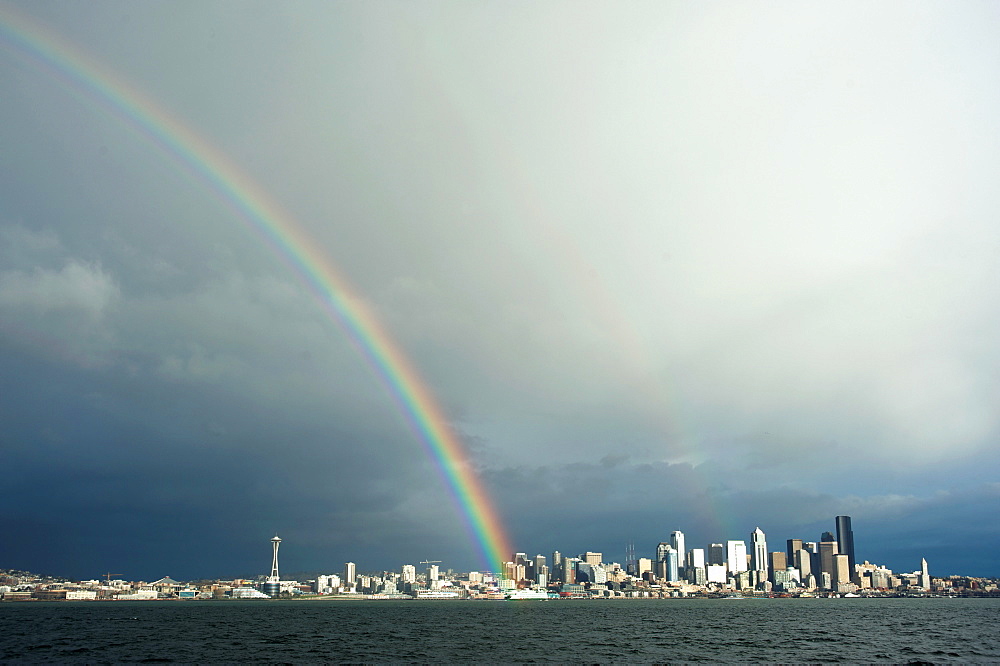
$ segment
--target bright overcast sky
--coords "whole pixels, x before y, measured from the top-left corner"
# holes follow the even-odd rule
[[[151,579],[267,573],[273,532],[282,535],[285,571],[336,571],[349,559],[366,571],[436,558],[459,570],[482,566],[441,477],[375,372],[286,261],[207,186],[86,90],[40,62],[16,39],[20,25],[38,25],[165,110],[247,173],[308,232],[311,248],[340,268],[357,300],[371,308],[435,395],[491,494],[518,551],[600,551],[621,562],[628,540],[645,556],[675,528],[686,532],[690,548],[764,529],[773,551],[793,536],[816,541],[838,514],[853,515],[858,557],[909,572],[926,556],[934,573],[1000,574],[996,569],[1000,411],[1000,4],[985,2],[113,2],[0,2],[0,490],[0,565],[87,578],[109,570]]]

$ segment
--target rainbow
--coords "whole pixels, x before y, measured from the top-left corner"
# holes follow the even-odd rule
[[[111,70],[37,23],[0,4],[0,44],[92,101],[140,134],[208,188],[227,205],[283,259],[305,286],[313,293],[329,317],[341,327],[380,380],[442,476],[487,569],[499,573],[512,552],[501,518],[470,463],[464,448],[427,384],[423,381],[410,360],[347,281],[296,220],[223,153],[135,87],[116,76]]]

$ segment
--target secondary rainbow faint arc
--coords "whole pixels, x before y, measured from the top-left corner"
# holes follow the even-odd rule
[[[361,299],[354,296],[348,282],[288,212],[284,210],[253,180],[240,170],[227,156],[134,87],[125,83],[107,68],[36,23],[0,5],[0,32],[15,51],[109,110],[117,118],[126,122],[204,183],[267,240],[300,279],[316,294],[326,311],[346,330],[353,344],[373,368],[441,472],[487,567],[499,572],[512,551],[498,513],[474,471],[466,461],[465,449],[450,427],[439,404],[410,361]]]

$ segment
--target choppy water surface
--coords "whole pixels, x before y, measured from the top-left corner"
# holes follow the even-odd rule
[[[747,662],[1000,662],[1000,599],[763,599],[721,600],[665,600],[473,602],[469,601],[398,601],[68,602],[0,604],[0,662],[235,662],[240,661],[349,662],[659,662],[682,661]]]

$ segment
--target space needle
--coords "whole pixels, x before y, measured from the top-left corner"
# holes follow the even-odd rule
[[[264,585],[264,593],[273,598],[278,598],[280,594],[280,579],[278,567],[278,550],[282,539],[276,535],[271,540],[273,551],[273,556],[271,572],[267,580]]]

